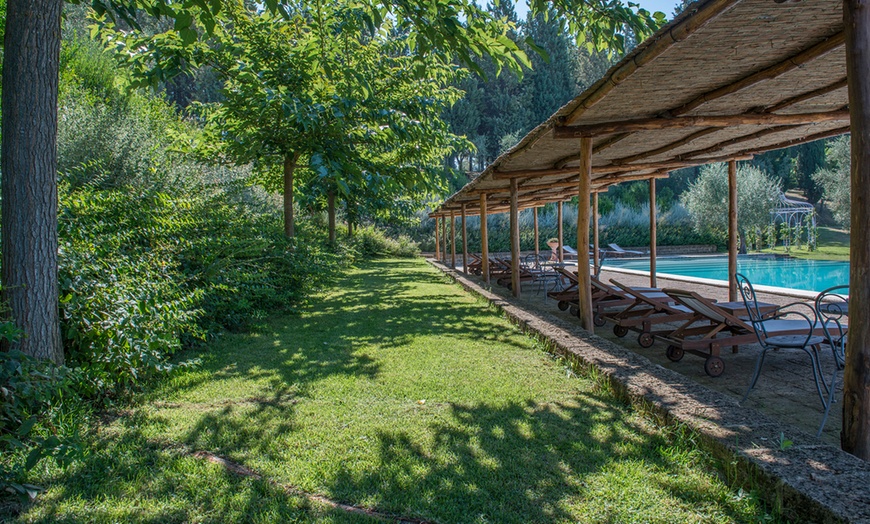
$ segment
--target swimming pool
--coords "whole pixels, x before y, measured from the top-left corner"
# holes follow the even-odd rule
[[[834,286],[848,284],[849,280],[849,261],[806,260],[784,257],[748,255],[738,257],[738,271],[747,276],[753,284],[818,292]],[[727,256],[700,256],[696,257],[669,257],[657,259],[657,275],[667,274],[724,281],[728,281],[728,263]],[[649,258],[644,259],[612,259],[603,261],[604,267],[649,271]]]

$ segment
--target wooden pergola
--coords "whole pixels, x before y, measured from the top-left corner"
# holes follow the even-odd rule
[[[729,275],[736,273],[737,215],[736,162],[764,152],[851,132],[853,205],[851,273],[850,336],[846,361],[843,448],[867,459],[870,454],[870,409],[870,335],[870,242],[856,235],[870,228],[870,171],[865,130],[870,128],[870,0],[699,0],[611,68],[603,78],[552,115],[431,214],[444,226],[447,219],[472,213],[481,215],[482,255],[486,265],[486,215],[510,212],[513,292],[519,294],[519,211],[578,197],[578,266],[588,266],[590,214],[597,221],[597,193],[623,181],[650,180],[651,214],[655,211],[655,181],[675,169],[718,162],[729,162]],[[580,270],[579,315],[583,328],[593,331],[589,273]],[[651,215],[651,276],[655,279],[655,219]],[[731,282],[732,299],[736,298],[736,284]],[[597,253],[597,227],[593,251]],[[447,235],[441,231],[446,249]],[[848,436],[860,432],[858,440]]]

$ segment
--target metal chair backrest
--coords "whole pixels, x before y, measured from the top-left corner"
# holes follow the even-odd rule
[[[829,288],[821,292],[815,299],[815,309],[825,337],[832,348],[838,368],[842,369],[845,363],[845,349],[848,327],[847,322],[849,311],[849,285],[842,285]]]
[[[764,338],[766,338],[767,334],[763,320],[763,316],[760,311],[755,291],[751,283],[746,276],[739,273],[735,273],[735,278],[739,289],[751,323],[760,343],[764,345]]]

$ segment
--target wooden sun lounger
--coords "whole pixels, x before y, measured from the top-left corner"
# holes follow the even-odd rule
[[[478,275],[482,275],[482,269],[483,261],[480,255],[473,253],[469,253],[469,257],[471,260],[468,264],[467,271],[472,274]]]
[[[751,324],[722,308],[722,304],[718,304],[693,292],[675,289],[664,289],[665,293],[693,312],[692,317],[683,322],[678,328],[667,333],[654,333],[654,337],[667,343],[666,356],[673,361],[680,361],[685,353],[691,353],[705,358],[704,369],[709,376],[716,377],[724,372],[724,363],[720,355],[721,348],[731,346],[736,353],[738,345],[757,343],[757,337]],[[779,318],[775,315],[765,322],[765,328],[769,335],[794,335],[806,333],[808,324],[805,320],[792,320]],[[814,332],[822,333],[821,325]]]
[[[637,340],[639,345],[645,348],[651,347],[654,342],[653,326],[667,323],[682,322],[693,318],[694,312],[685,306],[674,304],[674,300],[664,293],[659,291],[644,291],[624,285],[615,280],[611,279],[612,284],[628,296],[633,298],[634,302],[624,309],[605,315],[605,320],[614,324],[613,331],[616,336],[623,337],[630,331],[639,333]],[[663,333],[669,333],[674,329],[668,329]]]
[[[491,259],[491,267],[496,267],[495,272],[491,271],[491,278],[495,276],[497,285],[504,286],[511,290],[512,286],[512,269],[509,261],[498,259]],[[526,268],[521,266],[519,269],[519,279],[520,283],[534,281],[538,276]]]
[[[600,281],[597,277],[590,275],[592,309],[593,313],[593,323],[600,327],[606,324],[604,315],[605,311],[611,308],[628,306],[634,303],[635,299],[620,290]],[[576,272],[569,271],[563,268],[556,268],[557,272],[567,279],[572,284],[566,290],[548,293],[548,297],[559,301],[558,308],[563,311],[569,308],[572,315],[579,314],[578,280]],[[635,288],[640,292],[661,292],[656,288]],[[662,299],[667,297],[661,294]]]

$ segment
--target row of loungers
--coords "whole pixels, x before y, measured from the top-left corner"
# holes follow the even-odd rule
[[[833,402],[837,372],[843,369],[848,317],[848,287],[833,288],[820,294],[814,304],[798,303],[781,306],[757,302],[751,283],[739,273],[737,278],[744,301],[737,302],[718,302],[703,297],[694,292],[672,288],[631,287],[611,279],[609,284],[601,281],[596,273],[590,276],[593,319],[594,325],[601,327],[610,321],[615,336],[624,337],[630,332],[637,333],[637,342],[644,348],[651,347],[657,340],[667,345],[666,355],[672,362],[680,361],[687,352],[704,358],[704,370],[711,377],[722,376],[726,365],[721,356],[721,350],[730,346],[735,354],[739,345],[760,343],[762,349],[757,358],[755,370],[744,396],[744,401],[758,381],[766,352],[771,349],[787,348],[800,349],[809,355],[815,384],[824,412],[818,436],[823,429]],[[538,265],[524,264],[520,271],[520,282],[539,282],[544,278],[556,278],[561,281],[560,289],[548,292],[546,296],[557,301],[559,309],[577,316],[579,308],[577,272],[557,266],[545,271]],[[489,262],[491,280],[510,289],[512,285],[510,261],[490,257]],[[832,348],[836,365],[829,383],[825,380],[819,357],[820,346],[824,343]],[[482,274],[482,259],[473,255],[467,270],[478,275]],[[806,307],[810,314],[794,311],[794,307]]]
[[[637,343],[645,348],[651,347],[657,339],[667,345],[666,356],[673,361],[680,361],[687,352],[703,357],[705,372],[714,378],[724,373],[725,365],[721,357],[721,349],[729,347],[736,353],[739,345],[757,343],[758,338],[743,301],[718,303],[690,291],[664,288],[630,287],[613,280],[608,284],[591,275],[593,320],[595,325],[600,327],[609,322],[613,324],[613,333],[622,338],[630,332],[637,332]],[[798,335],[807,333],[809,324],[803,319],[794,320],[780,318],[786,311],[771,304],[758,303],[760,314],[766,317],[764,327],[767,336]],[[577,279],[576,273],[558,268],[564,278],[572,282],[571,286],[563,291],[547,293],[549,297],[557,301],[560,311],[570,309],[572,315],[578,314]],[[815,323],[812,335],[824,336],[822,323]]]
[[[599,327],[611,322],[614,334],[622,338],[630,332],[638,332],[637,341],[643,347],[651,347],[657,339],[667,344],[666,357],[673,361],[680,361],[687,352],[704,358],[704,370],[710,377],[718,377],[724,372],[725,364],[720,355],[722,348],[730,346],[735,354],[739,345],[759,343],[762,348],[756,360],[755,369],[743,398],[744,401],[757,383],[767,351],[784,348],[799,349],[807,354],[812,365],[812,375],[824,412],[817,436],[821,435],[834,399],[837,373],[843,369],[848,325],[848,286],[842,286],[824,291],[817,296],[814,305],[799,302],[783,306],[758,302],[753,287],[744,276],[736,274],[742,297],[742,302],[717,302],[686,290],[628,287],[612,279],[608,285],[591,275],[593,322]],[[547,295],[558,301],[559,308],[577,314],[578,305],[576,273],[560,270],[563,277],[573,282],[573,287],[563,292],[552,292]],[[831,347],[835,364],[829,383],[825,378],[819,355],[822,343]]]

